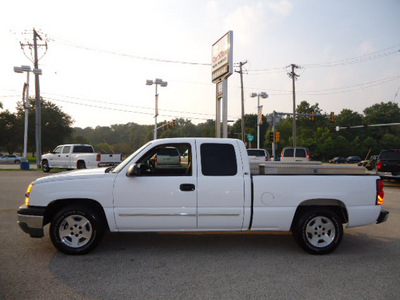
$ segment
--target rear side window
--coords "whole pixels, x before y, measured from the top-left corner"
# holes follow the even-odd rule
[[[229,144],[218,144],[206,143],[201,145],[200,149],[201,155],[201,160],[202,174],[206,176],[233,176],[237,174],[237,165],[235,151],[233,145]]]
[[[306,150],[304,149],[296,149],[296,157],[306,157]]]
[[[294,157],[294,148],[287,148],[289,149],[285,149],[284,152],[284,157]]]
[[[393,151],[382,151],[381,156],[380,154],[380,159],[391,160],[400,160],[400,150],[397,150]]]
[[[179,156],[179,154],[177,150],[175,149],[177,148],[163,148],[165,149],[161,149],[158,151],[158,155],[171,156]]]
[[[265,151],[261,150],[249,150],[251,149],[247,150],[249,156],[265,157],[266,156]]]
[[[93,153],[93,148],[90,146],[74,146],[73,151],[73,153]]]

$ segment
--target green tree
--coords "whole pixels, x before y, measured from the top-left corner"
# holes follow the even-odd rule
[[[21,153],[23,142],[23,128],[21,123],[18,119],[16,115],[11,113],[7,110],[0,113],[0,143],[1,147],[5,149],[9,153],[13,153],[20,149]]]
[[[400,109],[398,104],[390,101],[386,103],[382,102],[378,104],[375,104],[369,107],[364,110],[364,123],[369,124],[377,124],[400,123]],[[390,133],[396,136],[400,137],[400,126],[386,126],[384,127],[369,127],[368,130],[371,136],[378,140],[380,140],[385,134]]]

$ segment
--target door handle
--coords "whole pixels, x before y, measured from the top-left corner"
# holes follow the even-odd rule
[[[195,185],[193,184],[181,184],[180,186],[180,190],[183,191],[195,191]]]

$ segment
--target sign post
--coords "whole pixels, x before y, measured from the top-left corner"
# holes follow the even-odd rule
[[[212,46],[212,82],[216,84],[216,137],[217,138],[221,137],[221,98],[222,100],[222,124],[223,138],[227,138],[228,127],[227,124],[227,113],[228,109],[227,98],[228,91],[227,84],[227,79],[233,72],[233,54],[232,56],[233,48],[233,32],[229,31],[215,43]]]

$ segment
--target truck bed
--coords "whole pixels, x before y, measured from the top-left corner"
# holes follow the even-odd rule
[[[254,163],[250,163],[251,173],[253,175],[361,175],[365,174],[365,168],[358,166],[336,165],[323,165],[322,162],[314,161],[308,162],[276,162]]]

